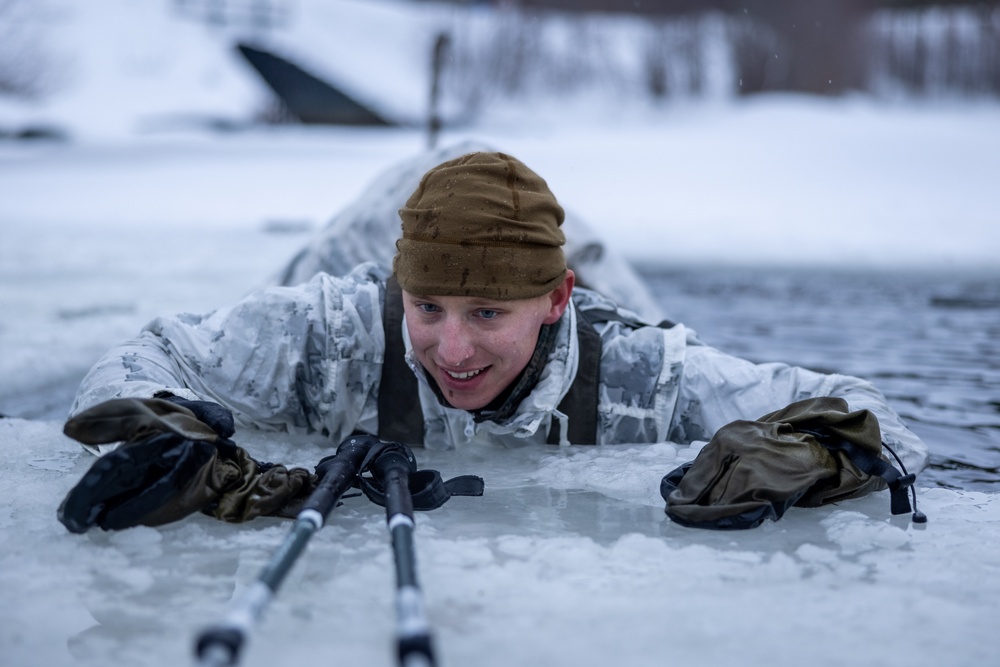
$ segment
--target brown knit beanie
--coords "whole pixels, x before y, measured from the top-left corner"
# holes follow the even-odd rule
[[[399,214],[402,221],[402,238],[396,242],[397,253],[393,261],[393,270],[402,288],[415,295],[474,296],[500,300],[526,299],[546,294],[561,283],[566,273],[566,261],[561,247],[566,241],[560,226],[564,219],[564,212],[544,180],[517,159],[502,153],[476,152],[448,161],[428,171]]]

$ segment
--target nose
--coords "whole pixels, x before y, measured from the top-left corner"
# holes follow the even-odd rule
[[[440,332],[440,336],[437,347],[437,351],[440,364],[452,368],[461,368],[466,361],[474,356],[476,349],[472,333],[462,318],[458,317],[447,317],[443,323]]]

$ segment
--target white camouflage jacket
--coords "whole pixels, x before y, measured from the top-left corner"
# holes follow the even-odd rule
[[[115,397],[148,397],[165,390],[182,397],[214,401],[232,410],[239,424],[269,430],[324,433],[336,444],[356,430],[377,433],[379,388],[385,344],[382,315],[386,271],[369,262],[340,278],[321,273],[300,286],[268,288],[231,307],[203,316],[185,315],[158,318],[146,326],[139,336],[110,350],[85,377],[71,411],[75,413]],[[632,328],[615,321],[597,326],[603,340],[599,392],[598,444],[707,441],[718,428],[736,419],[756,419],[800,399],[832,395],[844,398],[852,410],[868,409],[878,417],[885,441],[914,473],[927,465],[927,449],[923,442],[906,428],[878,390],[865,380],[774,363],[754,364],[705,345],[685,326]],[[561,429],[567,418],[556,409],[575,377],[579,353],[575,324],[579,309],[614,308],[610,301],[590,290],[578,289],[557,330],[557,341],[538,383],[506,423],[475,422],[471,413],[441,405],[408,347],[407,362],[418,376],[427,448],[458,448],[474,441],[513,445],[545,442],[554,418]]]

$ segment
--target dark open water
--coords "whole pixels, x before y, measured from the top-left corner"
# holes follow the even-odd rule
[[[883,273],[858,271],[709,268],[666,270],[645,266],[640,269],[671,318],[697,330],[702,339],[721,350],[755,361],[782,361],[822,371],[849,374],[869,379],[885,393],[891,404],[931,449],[931,466],[920,477],[921,484],[998,492],[1000,488],[1000,273]]]

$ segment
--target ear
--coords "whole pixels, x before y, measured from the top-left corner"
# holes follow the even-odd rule
[[[550,306],[548,313],[543,321],[544,324],[552,324],[559,320],[568,306],[575,282],[575,274],[571,269],[567,269],[564,281],[549,294]]]

